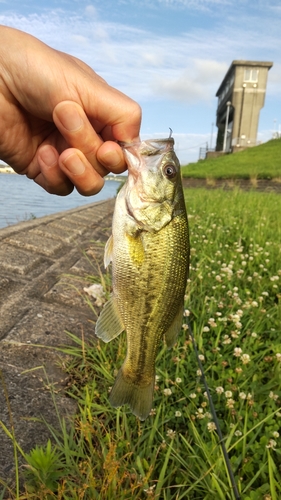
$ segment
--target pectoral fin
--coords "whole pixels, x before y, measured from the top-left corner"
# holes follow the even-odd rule
[[[184,305],[181,304],[177,313],[172,323],[167,331],[166,330],[165,337],[166,343],[169,348],[171,348],[174,344],[176,342],[177,338],[182,326],[183,320]]]
[[[108,240],[105,246],[104,259],[104,267],[107,268],[107,267],[110,263],[112,261],[113,251],[113,236],[111,235]]]
[[[125,329],[122,321],[120,317],[119,312],[113,296],[104,306],[96,323],[95,332],[96,336],[102,340],[107,343],[119,335]]]

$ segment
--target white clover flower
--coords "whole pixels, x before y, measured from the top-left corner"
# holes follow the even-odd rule
[[[232,342],[231,338],[228,337],[230,336],[226,335],[225,338],[222,343],[226,345],[231,344]]]
[[[247,399],[250,400],[253,398],[252,394],[250,393],[247,394]]]
[[[205,417],[203,410],[203,408],[199,408],[198,411],[195,412],[197,418],[200,419],[204,419]]]
[[[263,294],[261,295],[265,296],[269,296],[269,293],[266,291],[265,291],[261,293]]]
[[[207,326],[204,326],[202,331],[205,332],[209,332],[210,330],[211,329]]]
[[[231,398],[229,398],[228,400],[227,398],[226,406],[231,409],[232,408],[234,407],[235,400]]]
[[[257,301],[252,301],[252,307],[258,307],[259,305]]]
[[[158,382],[161,378],[159,375],[155,375],[155,381]]]
[[[172,393],[171,389],[169,388],[167,388],[163,390],[163,394],[166,396],[170,396]]]
[[[180,411],[176,411],[175,413],[175,417],[181,417],[182,413]]]
[[[240,430],[236,430],[238,431],[235,431],[234,435],[235,433],[235,436],[239,437],[243,434],[242,433]]]
[[[175,381],[177,382],[175,383],[179,383],[178,384],[182,382],[182,379],[179,377],[177,377]]]
[[[225,397],[227,398],[231,398],[233,393],[231,392],[233,391],[228,391],[230,390],[226,391],[225,392]]]
[[[241,329],[242,325],[243,324],[239,321],[237,321],[236,323],[235,321],[235,326],[237,329]]]
[[[273,437],[278,438],[280,435],[278,431],[275,431],[272,433]]]
[[[243,400],[245,400],[247,396],[246,395],[244,392],[240,392],[239,394],[239,398]]]
[[[216,327],[217,325],[214,318],[210,318],[208,321],[208,324],[212,327]]]
[[[240,347],[236,347],[235,346],[233,355],[237,357],[240,357],[241,356],[243,351],[242,350]]]
[[[199,368],[196,372],[197,376],[202,376],[202,372]]]
[[[275,401],[277,400],[279,396],[272,391],[270,391],[269,396],[269,398],[274,400]]]
[[[166,435],[168,437],[171,439],[174,439],[176,435],[176,431],[172,430],[173,429],[168,429]]]
[[[201,354],[198,355],[200,356],[198,356],[201,361],[204,361],[205,360],[205,356]]]
[[[275,355],[278,362],[281,362],[281,353],[276,353],[276,355]]]
[[[249,355],[247,354],[242,354],[240,360],[241,358],[241,360],[243,364],[247,364],[249,363],[251,359]]]
[[[189,396],[189,398],[194,399],[198,396],[197,395],[196,393],[191,393]]]
[[[271,438],[266,446],[266,448],[272,448],[274,451],[277,445],[276,441],[272,439]]]
[[[256,332],[252,332],[251,335],[253,338],[257,338],[257,333]]]
[[[207,424],[207,428],[209,432],[212,432],[216,430],[216,426],[214,422],[208,422]]]
[[[184,314],[185,317],[189,317],[190,315],[190,311],[187,309],[185,309]]]
[[[217,394],[222,394],[224,392],[224,388],[222,386],[218,386],[217,388],[216,386],[216,390]]]

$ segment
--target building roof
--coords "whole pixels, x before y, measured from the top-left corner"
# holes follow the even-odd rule
[[[216,94],[217,97],[221,92],[222,88],[225,86],[226,82],[230,76],[236,66],[255,67],[263,67],[268,68],[268,70],[273,66],[273,62],[259,61],[238,60],[234,60],[231,64]]]

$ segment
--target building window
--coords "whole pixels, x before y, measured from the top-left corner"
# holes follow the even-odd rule
[[[244,81],[249,82],[257,82],[258,80],[258,72],[260,72],[256,69],[245,69],[244,72]]]

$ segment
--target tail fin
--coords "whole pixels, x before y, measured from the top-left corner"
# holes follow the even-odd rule
[[[145,420],[148,416],[152,407],[153,400],[154,384],[155,380],[153,376],[152,380],[150,384],[144,387],[139,386],[127,381],[124,376],[121,368],[119,371],[109,397],[109,401],[113,407],[118,407],[128,403],[133,414],[141,420]]]

